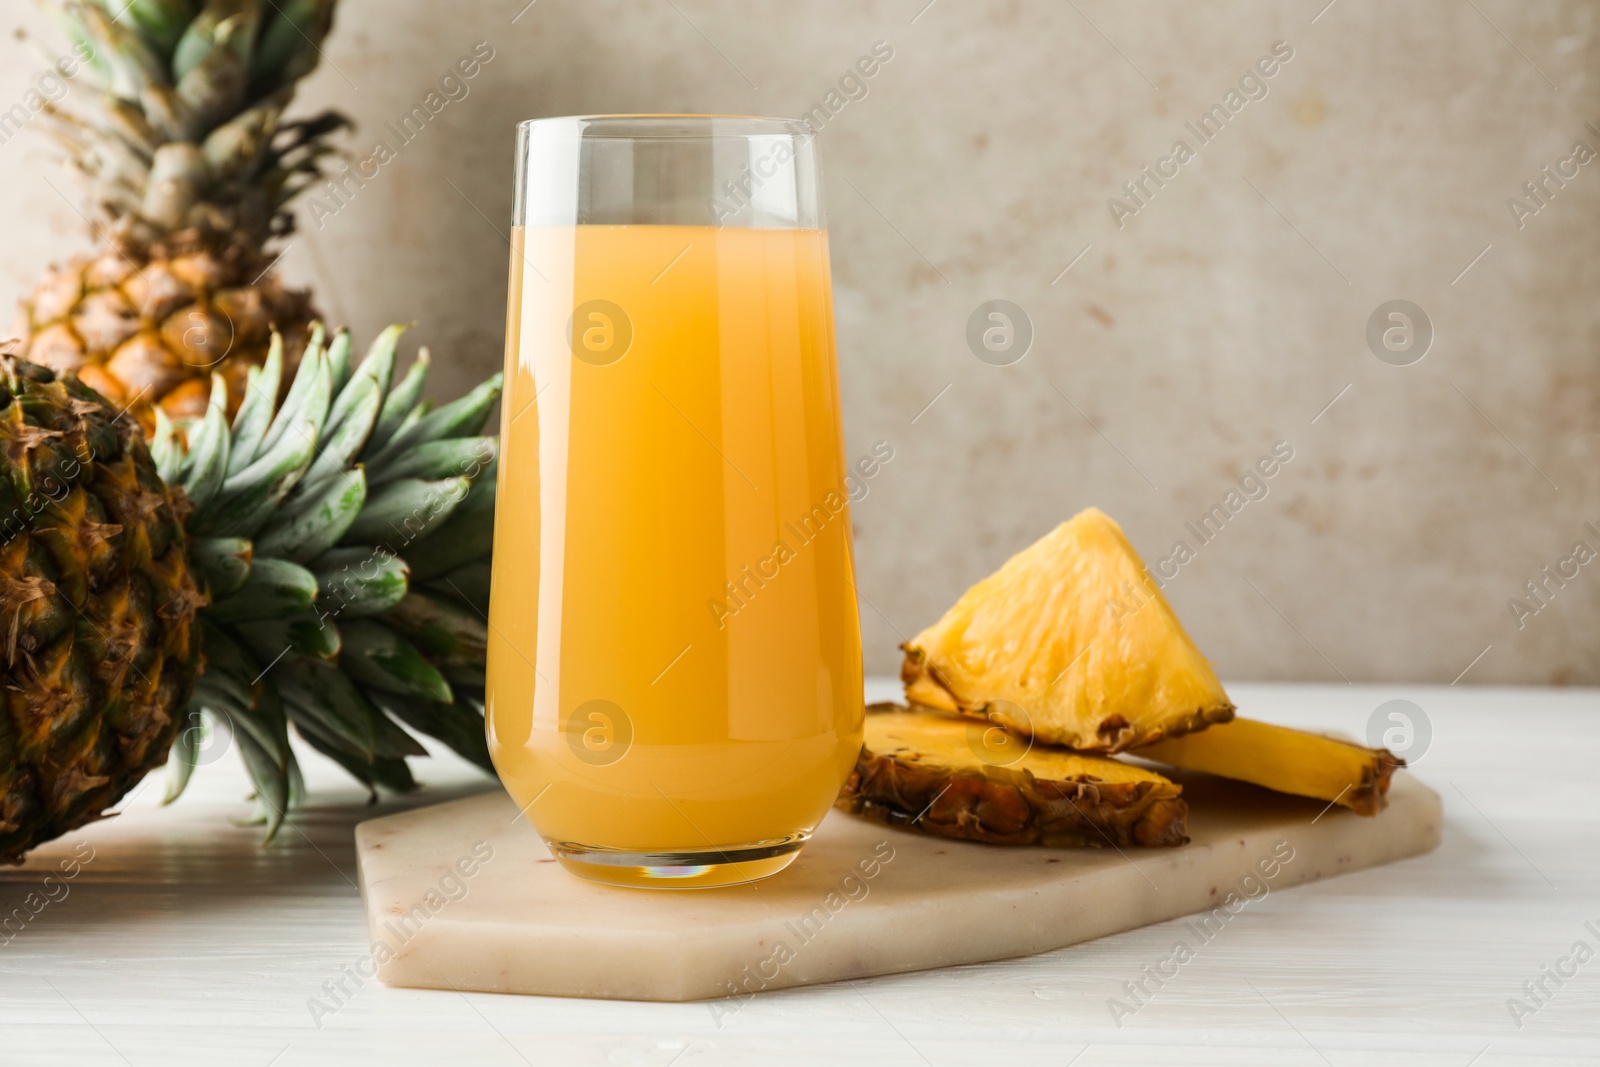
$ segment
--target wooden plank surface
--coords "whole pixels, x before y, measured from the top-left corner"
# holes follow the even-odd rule
[[[1114,1019],[1108,1003],[1171,949],[1178,923],[1164,923],[1059,951],[992,963],[766,993],[719,1017],[704,1003],[621,1002],[398,989],[350,976],[369,953],[354,864],[353,825],[375,814],[330,766],[306,759],[315,801],[269,849],[256,848],[256,831],[229,824],[249,811],[233,753],[198,771],[192,792],[171,809],[158,809],[159,782],[142,791],[127,813],[38,851],[23,868],[0,870],[0,904],[8,913],[92,848],[73,878],[51,880],[53,899],[0,946],[0,1063],[9,1064],[438,1064],[607,1063],[644,1065],[869,1063],[879,1065],[994,1064],[998,1055],[1031,1064],[1439,1064],[1592,1064],[1600,1047],[1600,957],[1533,1002],[1523,988],[1569,958],[1578,940],[1600,947],[1586,923],[1600,924],[1600,820],[1594,801],[1600,756],[1600,691],[1230,685],[1243,714],[1363,736],[1373,710],[1394,697],[1414,701],[1429,718],[1433,738],[1415,773],[1444,798],[1444,845],[1428,856],[1271,895],[1248,909],[1133,1016]],[[387,802],[381,814],[482,789],[462,765],[441,759],[418,775],[435,785],[418,801]],[[316,1012],[342,981],[346,991],[330,1015]],[[1534,1008],[1513,1019],[1512,997]]]

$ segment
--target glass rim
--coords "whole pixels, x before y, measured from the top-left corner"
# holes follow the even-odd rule
[[[656,114],[597,114],[550,117],[525,120],[518,123],[518,130],[526,134],[562,134],[576,138],[636,140],[740,139],[761,136],[814,137],[816,130],[805,119],[731,114],[660,113]]]

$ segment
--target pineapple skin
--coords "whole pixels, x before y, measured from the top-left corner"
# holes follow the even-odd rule
[[[1093,773],[1095,758],[1081,759],[1087,768],[1064,778],[1039,777],[1025,766],[988,763],[967,749],[968,724],[945,716],[891,704],[868,706],[867,741],[836,805],[842,810],[893,826],[917,830],[934,836],[1002,845],[1042,845],[1048,847],[1168,847],[1186,845],[1187,803],[1180,798],[1181,787],[1156,775],[1121,763],[1106,769],[1141,780],[1109,781]],[[892,747],[874,736],[874,725],[890,716],[920,719],[935,731],[948,733],[948,740],[921,748]],[[873,751],[875,740],[883,751]]]
[[[196,613],[206,603],[186,555],[185,502],[161,481],[138,425],[108,410],[105,401],[81,383],[0,354],[0,704],[0,862],[15,863],[32,846],[96,820],[152,768],[164,762],[180,724],[177,711],[189,699],[201,661]]]
[[[287,366],[294,368],[303,352],[316,314],[307,291],[288,289],[247,242],[225,238],[202,229],[192,229],[169,238],[146,242],[118,236],[96,257],[79,257],[49,272],[19,306],[13,334],[23,340],[27,359],[63,374],[75,374],[120,409],[130,411],[148,435],[153,432],[156,407],[172,419],[197,418],[205,414],[212,373],[222,373],[235,404],[244,394],[248,369],[265,361],[274,328],[283,334]]]

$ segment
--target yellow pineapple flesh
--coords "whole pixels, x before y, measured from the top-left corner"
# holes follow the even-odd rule
[[[1231,722],[1181,737],[1167,739],[1139,749],[1129,754],[1186,770],[1195,770],[1254,784],[1280,792],[1338,803],[1366,817],[1383,811],[1393,771],[1406,762],[1385,749],[1375,749],[1313,733],[1237,717]]]
[[[988,719],[1021,733],[1086,752],[1114,753],[1230,720],[1235,709],[1209,664],[1194,645],[1119,526],[1100,510],[1090,507],[1016,555],[992,575],[970,588],[940,620],[906,643],[902,677],[909,702]]]

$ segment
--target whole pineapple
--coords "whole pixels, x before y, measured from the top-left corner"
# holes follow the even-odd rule
[[[187,506],[159,477],[139,429],[128,420],[111,421],[103,400],[77,381],[58,379],[50,370],[0,355],[0,679],[0,860],[14,859],[31,846],[94,819],[165,757],[181,721],[199,663],[200,633],[195,614],[205,600],[189,560],[183,522]]]
[[[264,361],[274,328],[282,334],[291,368],[306,345],[314,312],[306,292],[287,289],[272,269],[276,257],[267,244],[293,230],[289,201],[319,176],[328,136],[348,122],[332,111],[304,121],[284,121],[298,82],[316,67],[337,0],[42,0],[86,62],[93,95],[78,110],[49,109],[50,129],[88,185],[98,252],[50,271],[21,305],[13,334],[24,338],[26,359],[62,372],[73,372],[120,408],[129,408],[149,431],[157,405],[173,417],[199,417],[206,410],[212,373],[222,373],[234,400],[243,395],[245,370]]]
[[[490,771],[483,729],[484,655],[497,441],[479,434],[500,393],[499,375],[436,411],[419,400],[430,362],[426,350],[394,381],[399,326],[385,331],[355,367],[349,337],[313,327],[294,382],[278,402],[285,346],[275,338],[263,367],[249,369],[242,402],[229,425],[226,382],[215,376],[204,417],[176,424],[160,411],[148,447],[141,429],[83,383],[12,356],[0,355],[0,861],[14,861],[35,845],[97,818],[171,753],[168,800],[182,792],[207,729],[227,728],[245,762],[269,837],[304,792],[287,727],[368,785],[406,791],[415,785],[404,760],[426,752],[405,728],[431,735]]]

